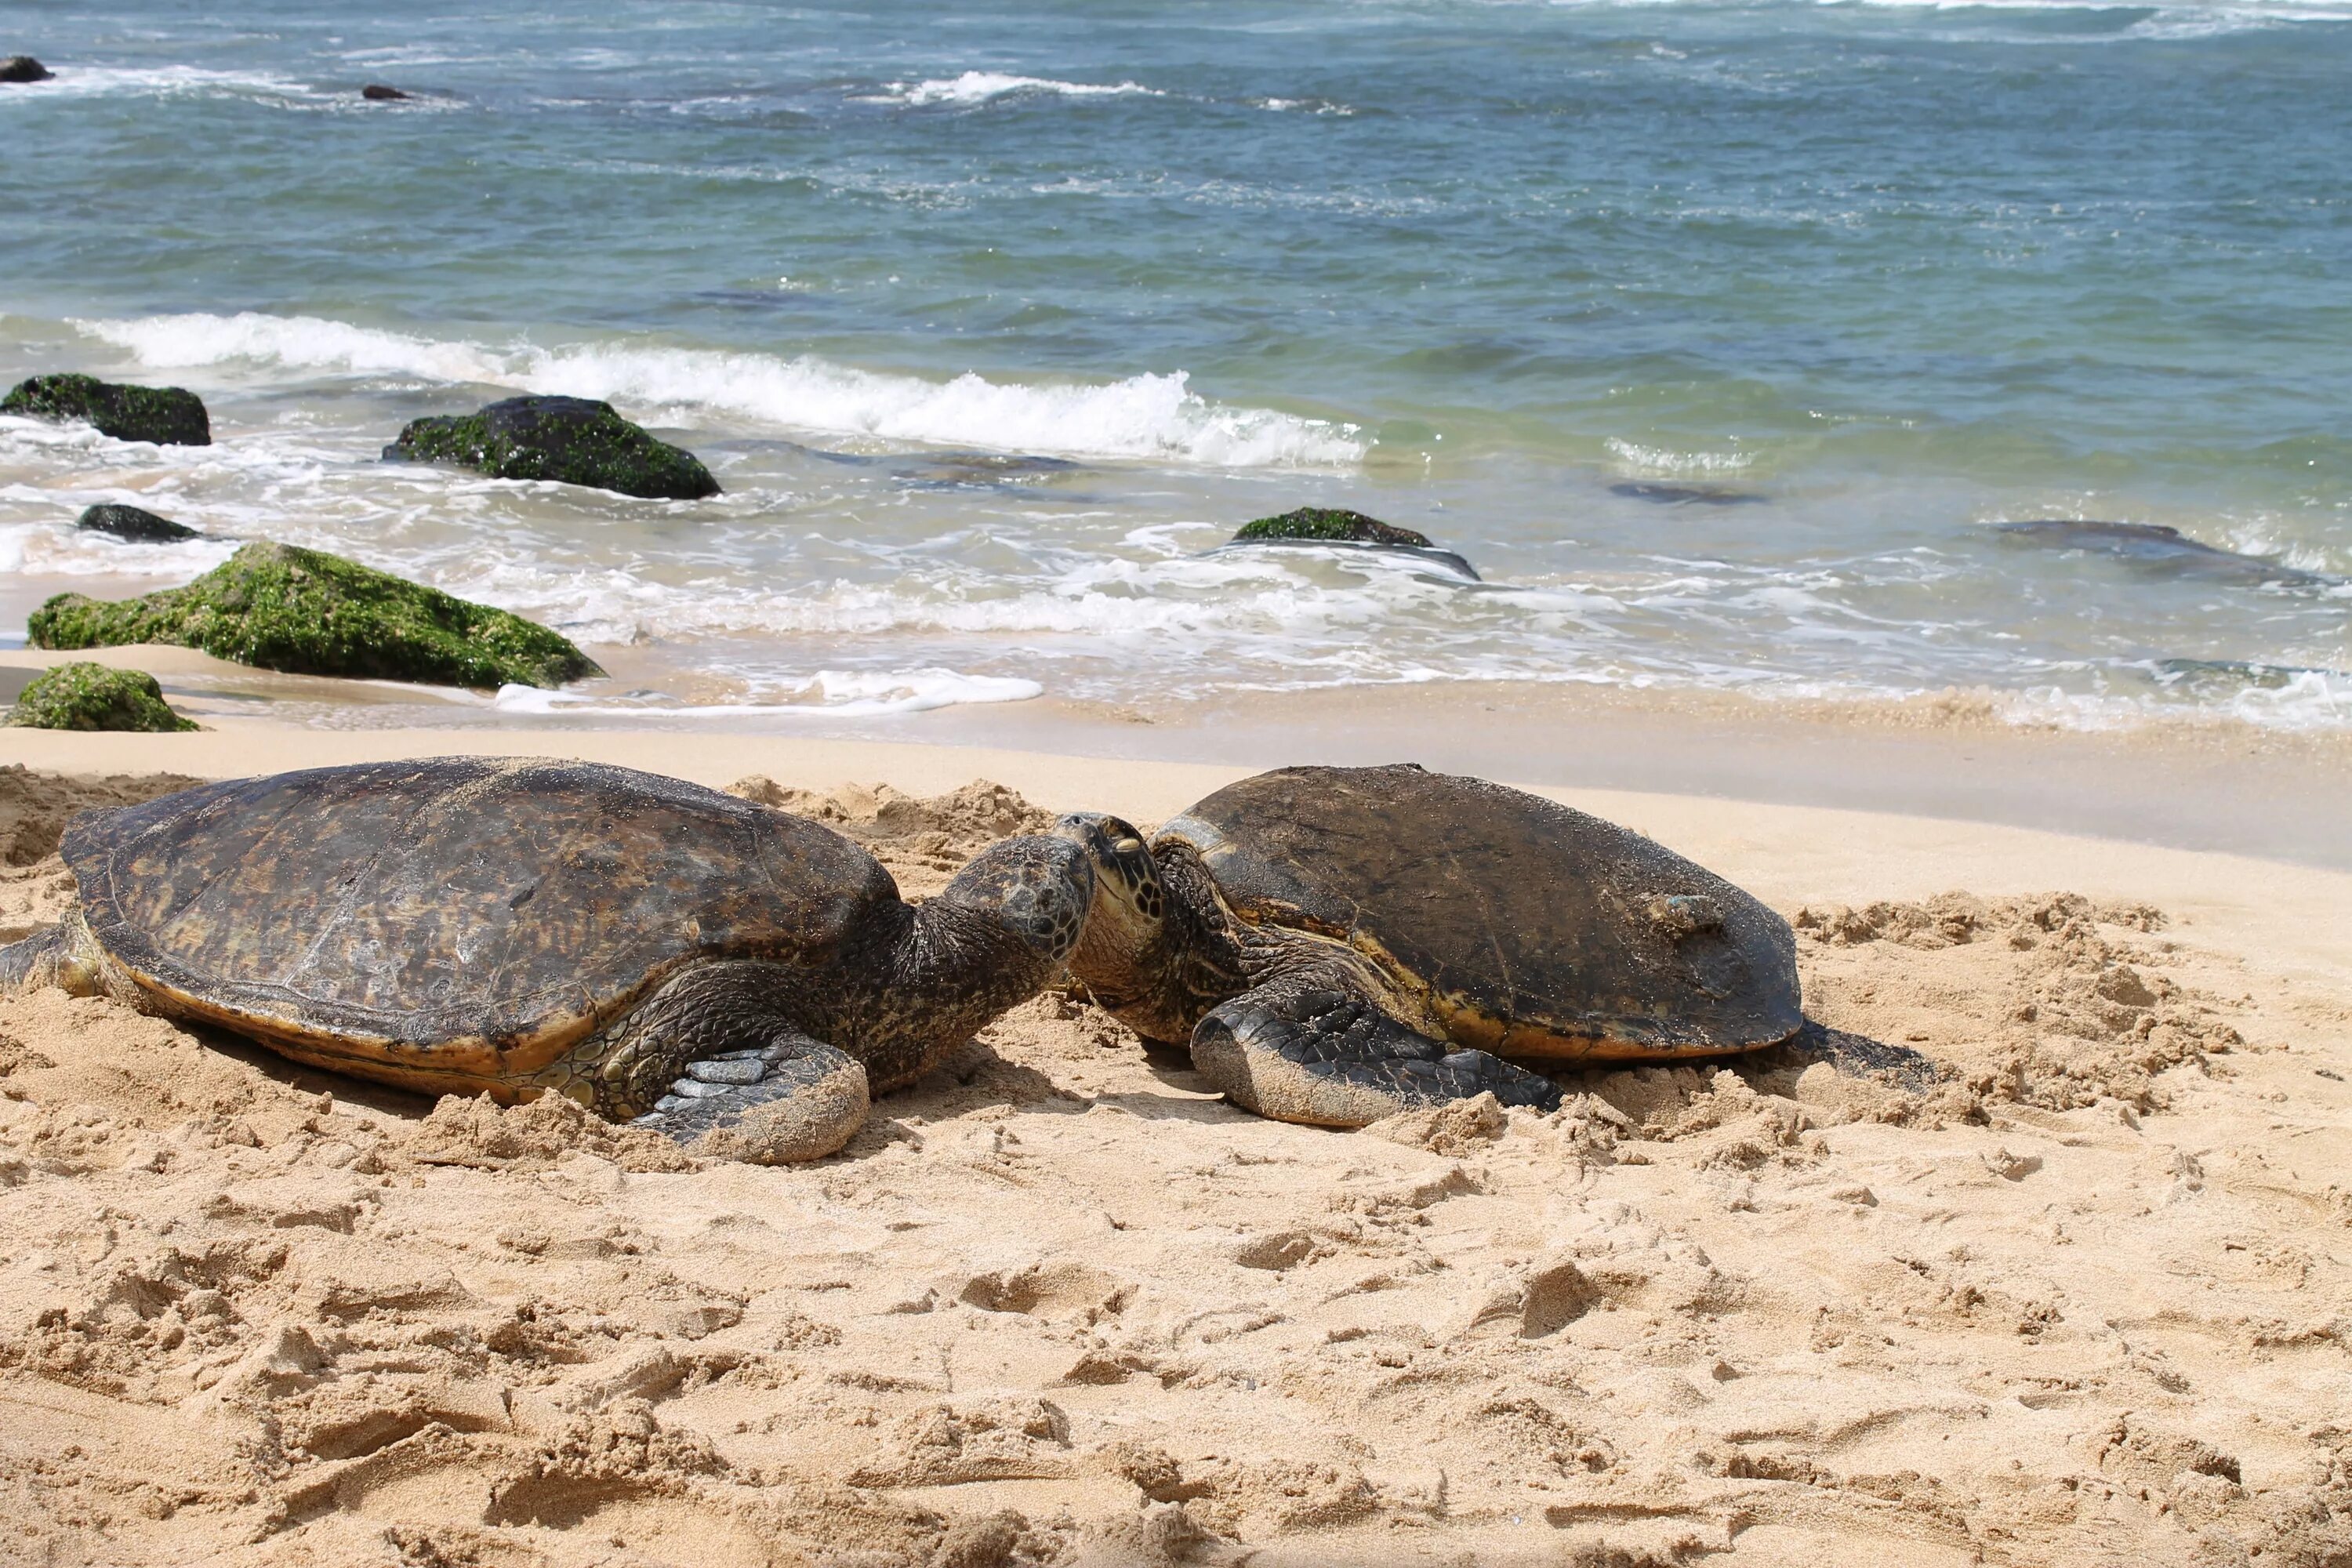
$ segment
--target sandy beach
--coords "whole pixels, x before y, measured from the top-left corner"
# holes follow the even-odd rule
[[[12,1528],[0,1559],[32,1563],[1688,1563],[2339,1564],[2352,1559],[2352,875],[2321,867],[1939,817],[1660,793],[1549,787],[1545,793],[1633,826],[1753,889],[1797,924],[1809,1014],[1944,1064],[1922,1093],[1788,1057],[1567,1076],[1568,1106],[1549,1118],[1472,1105],[1344,1134],[1261,1121],[1218,1101],[1176,1054],[1148,1050],[1104,1015],[1052,995],[1020,1007],[876,1115],[843,1153],[802,1168],[693,1165],[665,1142],[558,1104],[425,1103],[56,991],[0,1002],[0,1487]],[[8,733],[0,745],[0,937],[29,928],[69,894],[55,841],[66,814],[201,778],[368,757],[470,751],[579,755],[669,772],[819,816],[866,841],[917,897],[992,837],[1078,805],[1156,820],[1249,768],[857,740],[593,731],[329,730],[210,713],[184,737]]]

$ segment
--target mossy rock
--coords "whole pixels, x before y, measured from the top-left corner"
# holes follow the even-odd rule
[[[128,542],[146,543],[169,542],[202,537],[200,531],[137,507],[118,503],[101,503],[89,507],[79,515],[76,525],[79,530],[106,533]]]
[[[56,74],[33,57],[15,54],[0,60],[0,83],[23,84],[50,79]]]
[[[1417,548],[1433,548],[1432,541],[1416,531],[1390,525],[1360,512],[1339,509],[1301,508],[1284,514],[1256,520],[1244,526],[1234,536],[1234,542],[1292,540],[1357,542]]]
[[[61,374],[31,377],[16,384],[0,402],[0,413],[58,420],[83,419],[111,438],[168,445],[205,446],[210,444],[208,414],[196,395],[177,387],[157,388],[107,383],[87,374]]]
[[[1233,545],[1311,543],[1409,552],[1472,581],[1479,581],[1479,574],[1463,556],[1441,547],[1418,531],[1388,524],[1360,512],[1341,509],[1301,508],[1286,513],[1254,521],[1236,531],[1226,549]]]
[[[227,660],[279,671],[354,678],[388,679],[486,689],[511,683],[547,687],[604,672],[566,637],[508,612],[479,605],[325,552],[260,542],[244,546],[226,563],[187,585],[122,602],[102,602],[71,593],[52,597],[28,618],[28,634],[34,647],[64,650],[153,642],[190,647]]]
[[[425,417],[411,422],[383,454],[385,459],[457,464],[499,479],[556,480],[648,499],[695,500],[719,493],[719,487],[701,462],[688,452],[660,441],[601,401],[560,396],[521,396],[489,405],[473,415]]]
[[[1,722],[10,726],[62,731],[166,732],[194,731],[199,726],[177,713],[164,701],[157,679],[149,673],[79,661],[53,667],[28,684]]]

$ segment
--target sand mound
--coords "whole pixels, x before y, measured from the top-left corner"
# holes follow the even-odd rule
[[[31,771],[20,764],[0,765],[0,944],[9,943],[58,919],[72,900],[72,881],[57,852],[66,822],[79,811],[137,804],[204,781],[176,774],[114,775],[100,778],[60,776]]]
[[[2172,942],[2147,939],[2168,924],[2162,912],[2142,905],[2103,907],[2071,893],[1990,901],[1954,892],[1926,902],[1801,908],[1792,921],[1809,942],[1805,965],[1808,1010],[1829,1023],[1859,1029],[1863,1013],[1904,1026],[1895,1037],[1959,1068],[1973,1089],[1989,1099],[2067,1110],[2112,1100],[2138,1111],[2151,1109],[2167,1093],[2158,1081],[2168,1069],[2186,1065],[2210,1069],[2211,1058],[2246,1043],[2214,997],[2170,973],[2182,950]]]
[[[1925,1092],[1782,1052],[1732,1065],[1587,1072],[1549,1118],[1474,1101],[1348,1135],[1262,1121],[1218,1102],[1184,1062],[1057,996],[1025,1005],[877,1115],[845,1154],[797,1169],[690,1162],[557,1101],[514,1109],[374,1091],[58,992],[0,1000],[0,1503],[12,1527],[0,1559],[54,1564],[920,1564],[929,1568],[1193,1563],[2247,1563],[2319,1568],[2352,1560],[2351,1292],[2352,1093],[2340,996],[2248,1002],[2231,958],[2184,944],[2148,911],[1960,897],[1805,917],[1807,985],[1826,1022],[1948,1064]],[[902,878],[956,818],[934,804],[908,836],[839,809]]]
[[[986,780],[975,780],[948,794],[930,797],[908,796],[887,784],[868,787],[852,784],[829,793],[783,786],[762,775],[750,775],[728,786],[725,793],[818,820],[874,849],[884,851],[906,897],[919,898],[937,892],[979,850],[1004,837],[1051,830],[1055,815],[1031,805],[1016,792]]]

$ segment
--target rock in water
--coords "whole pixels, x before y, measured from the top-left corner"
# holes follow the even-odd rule
[[[1281,515],[1259,519],[1244,526],[1234,537],[1233,542],[1286,541],[1343,542],[1424,549],[1435,548],[1430,539],[1417,531],[1390,525],[1360,512],[1339,509],[1301,508]]]
[[[362,99],[373,101],[405,100],[413,97],[408,92],[387,84],[373,83],[364,86],[362,90]]]
[[[34,57],[16,54],[0,60],[0,83],[22,84],[51,79],[55,74]]]
[[[426,417],[411,422],[383,454],[385,459],[455,463],[499,479],[550,479],[651,499],[693,500],[717,494],[720,489],[701,462],[688,452],[657,440],[603,402],[565,396],[525,395],[493,403],[471,416]]]
[[[210,444],[208,415],[196,395],[177,387],[155,388],[107,383],[87,374],[61,374],[31,377],[16,384],[0,402],[0,413],[58,420],[85,420],[110,438],[168,445],[204,446]]]
[[[77,521],[77,529],[109,534],[131,542],[166,542],[202,537],[200,531],[137,507],[116,503],[102,503],[87,508]]]
[[[1473,581],[1480,581],[1478,574],[1463,556],[1437,546],[1423,533],[1386,523],[1360,512],[1343,509],[1299,508],[1285,514],[1255,520],[1236,531],[1228,545],[1324,544],[1412,552],[1443,565]]]
[[[2340,580],[2275,562],[2204,544],[2167,525],[2048,519],[1996,523],[1992,531],[2002,542],[2105,554],[2160,574],[2257,585],[2274,584],[2306,587],[2334,587]]]
[[[156,678],[142,671],[113,668],[92,662],[74,662],[54,667],[29,683],[1,722],[10,726],[65,731],[169,732],[196,730],[199,726],[173,710],[163,700]]]
[[[482,689],[514,683],[547,687],[604,672],[566,637],[507,612],[474,604],[330,554],[279,543],[257,542],[242,547],[231,560],[187,585],[122,602],[102,602],[72,593],[52,597],[28,618],[28,640],[38,648],[75,649],[151,642],[195,647],[220,658],[286,672],[420,681]]]

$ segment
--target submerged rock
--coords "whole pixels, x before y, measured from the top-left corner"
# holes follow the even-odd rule
[[[83,419],[111,438],[166,445],[205,446],[210,444],[208,416],[201,400],[194,394],[177,387],[156,388],[108,383],[80,373],[34,376],[16,384],[0,402],[0,413],[58,420]]]
[[[231,560],[187,585],[120,602],[101,602],[74,593],[54,596],[28,618],[28,639],[37,648],[75,649],[151,642],[192,647],[224,659],[285,672],[407,680],[488,689],[509,683],[551,687],[604,671],[566,637],[508,612],[479,605],[324,552],[276,543],[246,544]]]
[[[410,423],[383,454],[387,460],[453,463],[500,479],[556,480],[649,499],[696,500],[719,493],[719,488],[699,459],[681,449],[660,441],[603,402],[565,396],[524,395],[496,402],[469,416],[424,417]]]
[[[114,668],[92,662],[72,662],[52,668],[29,683],[1,721],[9,726],[64,731],[172,732],[196,730],[198,726],[168,707],[154,676],[142,671]]]
[[[2037,520],[1994,524],[1994,531],[2006,542],[2061,550],[2080,550],[2110,555],[2167,574],[2252,584],[2281,584],[2302,586],[2331,586],[2340,580],[2264,559],[2206,545],[2164,525],[2063,520]]]
[[[372,101],[408,100],[413,95],[404,90],[387,84],[369,83],[362,89],[362,99]]]
[[[1764,503],[1769,499],[1762,494],[1712,486],[1699,486],[1645,481],[1627,481],[1610,485],[1611,493],[1660,504],[1700,504],[1719,506]]]
[[[1360,512],[1341,509],[1301,508],[1284,514],[1255,520],[1239,530],[1226,546],[1306,544],[1360,548],[1407,552],[1443,565],[1474,581],[1480,580],[1477,572],[1459,554],[1438,546],[1418,531],[1388,524]]]
[[[200,531],[137,507],[117,503],[100,503],[84,510],[75,524],[79,530],[103,532],[131,542],[168,542],[203,537]]]
[[[52,79],[55,74],[35,58],[24,55],[14,55],[0,60],[0,83],[20,84],[36,82]]]

